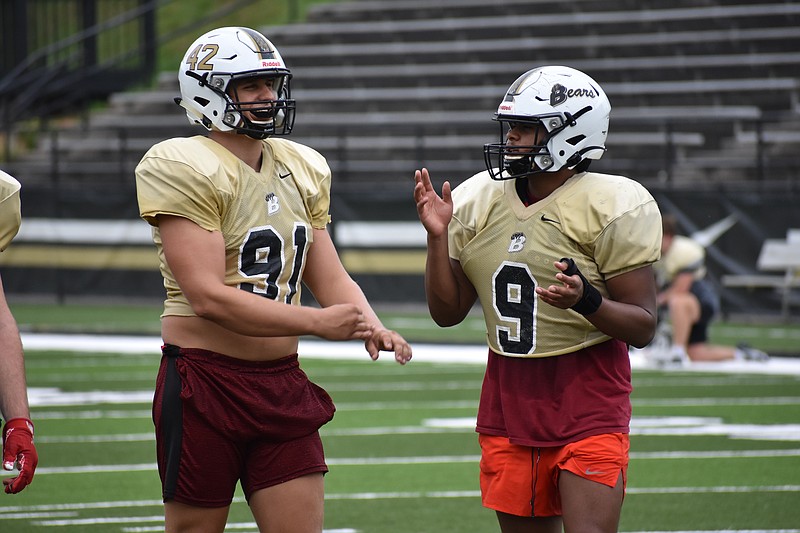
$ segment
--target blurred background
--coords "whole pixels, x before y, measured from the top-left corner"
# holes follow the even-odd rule
[[[246,25],[260,30],[278,47],[293,74],[292,89],[298,111],[292,139],[315,148],[326,157],[334,173],[331,230],[346,266],[375,304],[423,304],[424,233],[418,223],[412,197],[414,169],[427,166],[438,188],[445,179],[457,184],[484,168],[482,144],[499,140],[499,127],[491,118],[509,85],[524,71],[542,64],[565,64],[582,70],[602,84],[613,106],[606,154],[591,169],[629,176],[649,187],[663,211],[677,215],[685,234],[699,237],[707,246],[710,277],[719,290],[726,317],[797,322],[800,295],[800,201],[800,3],[791,1],[681,0],[666,2],[631,0],[451,0],[275,1],[0,0],[0,167],[22,182],[23,226],[11,247],[0,256],[3,280],[10,301],[159,303],[164,295],[148,225],[138,218],[133,169],[153,143],[171,137],[201,134],[172,99],[178,95],[177,72],[183,52],[200,33],[223,25]]]

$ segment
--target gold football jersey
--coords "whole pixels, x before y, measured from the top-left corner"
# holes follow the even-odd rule
[[[654,266],[660,288],[664,288],[673,282],[678,275],[685,272],[690,272],[695,280],[703,279],[706,273],[705,260],[705,249],[700,244],[688,237],[680,235],[675,235],[669,248]]]
[[[609,296],[604,280],[656,262],[660,256],[661,218],[656,202],[643,186],[625,177],[593,173],[578,173],[544,199],[526,207],[517,194],[514,180],[495,181],[484,170],[453,189],[454,215],[449,227],[449,254],[458,261],[477,291],[482,307],[487,329],[487,341],[491,349],[500,354],[515,357],[542,357],[566,354],[610,339],[581,315],[571,310],[563,310],[539,301],[534,288],[554,284],[557,271],[553,263],[570,256],[584,275],[605,297]]]
[[[5,250],[17,233],[20,227],[21,221],[20,184],[16,179],[4,172],[0,170],[0,251]]]
[[[140,215],[153,226],[153,238],[157,248],[167,296],[163,315],[192,316],[194,312],[166,263],[155,216],[160,214],[185,217],[208,231],[220,231],[224,238],[226,251],[225,283],[259,295],[297,305],[300,301],[301,282],[308,247],[313,239],[313,228],[322,229],[329,223],[330,186],[331,172],[324,157],[312,149],[283,138],[271,138],[263,141],[262,167],[258,173],[216,142],[203,136],[166,140],[153,146],[143,157],[136,169],[136,181]]]

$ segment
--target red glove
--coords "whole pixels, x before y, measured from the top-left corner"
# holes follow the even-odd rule
[[[3,469],[12,470],[16,465],[19,469],[19,475],[13,478],[3,479],[6,493],[18,493],[31,483],[38,463],[38,455],[33,442],[34,427],[32,421],[26,418],[14,418],[7,421],[3,430]]]

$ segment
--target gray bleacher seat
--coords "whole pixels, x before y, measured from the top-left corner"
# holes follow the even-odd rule
[[[491,118],[505,90],[520,73],[539,64],[566,64],[586,71],[601,83],[613,104],[609,151],[595,167],[629,173],[643,180],[661,180],[666,171],[676,180],[709,176],[719,167],[719,179],[742,180],[757,175],[756,148],[765,142],[779,155],[768,162],[788,171],[792,163],[782,145],[793,136],[779,122],[798,108],[800,81],[796,74],[800,59],[800,4],[775,1],[748,3],[736,0],[676,1],[666,5],[650,2],[583,0],[557,4],[549,0],[439,0],[364,0],[311,6],[307,23],[261,28],[279,48],[294,74],[292,95],[298,99],[298,113],[293,138],[318,148],[336,168],[351,169],[346,175],[337,176],[338,183],[371,181],[379,171],[381,182],[403,184],[409,170],[427,159],[465,173],[481,169],[481,143],[497,140],[499,129]],[[162,138],[203,133],[191,125],[173,101],[178,92],[175,72],[160,75],[156,89],[113,95],[106,110],[92,113],[83,124],[65,130],[53,144],[44,140],[41,152],[58,145],[60,179],[85,181],[128,171],[148,146]],[[45,168],[54,158],[37,154],[16,164],[31,169]],[[755,121],[770,119],[760,140],[755,135]]]

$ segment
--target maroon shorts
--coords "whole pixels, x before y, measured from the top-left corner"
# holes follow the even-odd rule
[[[153,405],[153,418],[156,430],[157,455],[164,499],[201,507],[224,507],[231,503],[237,481],[241,483],[246,499],[255,491],[311,473],[328,471],[318,430],[333,417],[335,408],[330,397],[323,389],[312,383],[301,369],[296,355],[269,362],[251,362],[200,349],[184,349],[166,344],[158,374]]]

